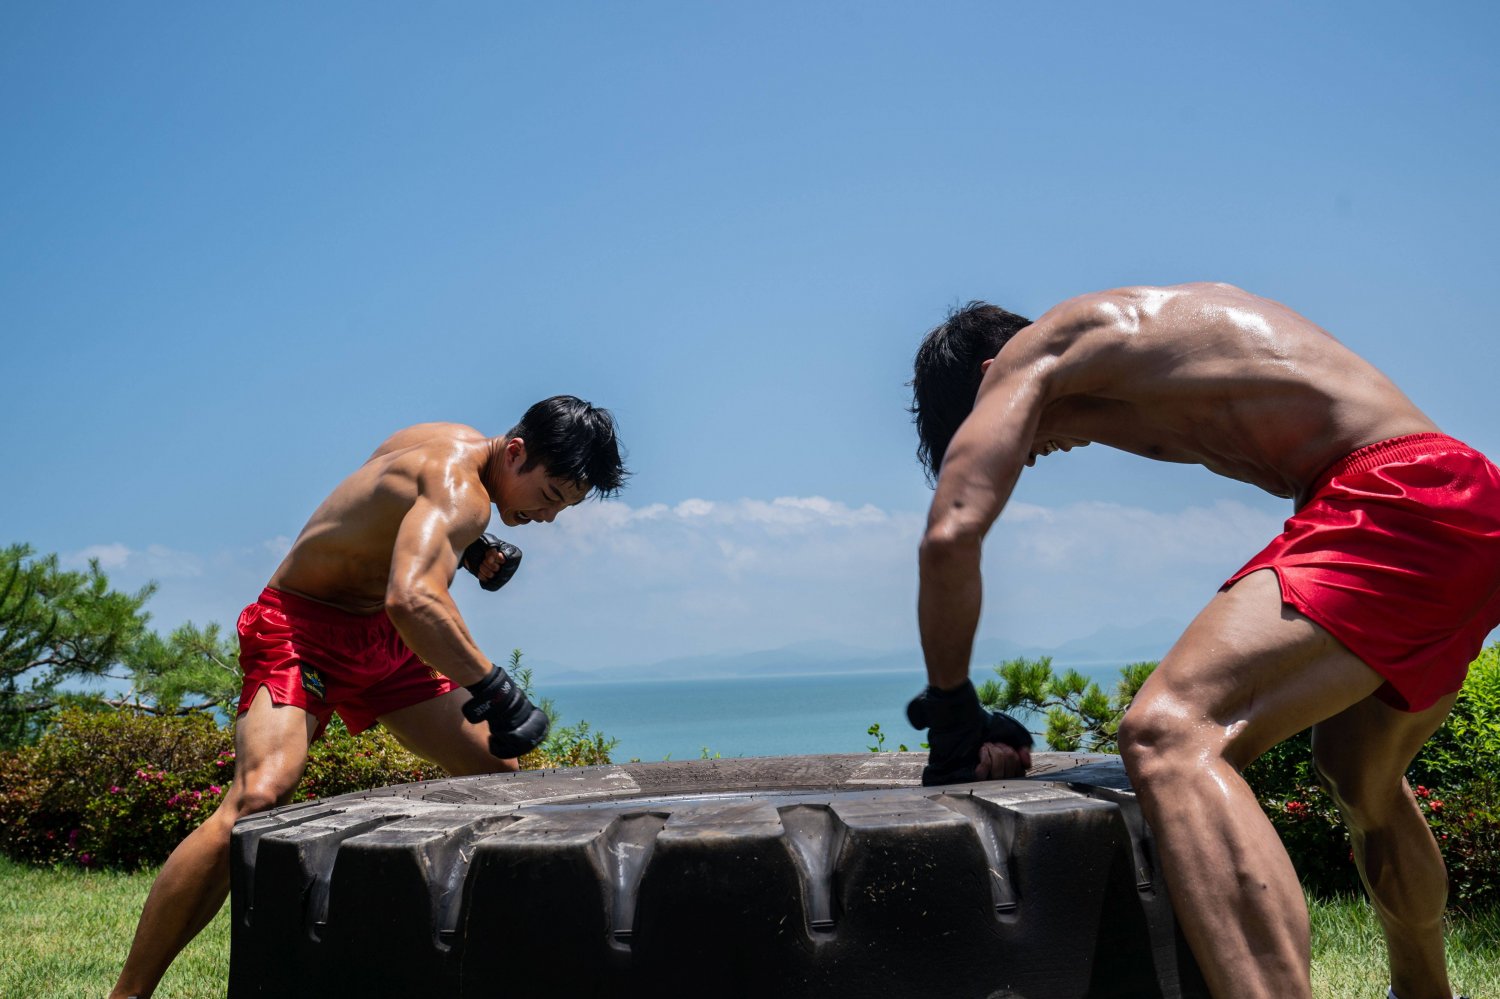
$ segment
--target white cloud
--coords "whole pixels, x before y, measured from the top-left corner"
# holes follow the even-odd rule
[[[515,582],[500,594],[475,596],[463,585],[455,587],[470,628],[487,648],[525,647],[539,657],[572,661],[580,665],[617,664],[681,655],[762,648],[828,636],[865,645],[905,646],[914,591],[913,558],[921,521],[917,514],[891,515],[870,506],[853,508],[820,496],[714,502],[697,498],[634,510],[618,500],[585,504],[559,518],[554,525],[512,531],[507,538],[523,547],[527,559]],[[892,608],[899,608],[900,625],[892,621]]]
[[[524,548],[525,561],[514,582],[498,593],[483,592],[463,573],[454,585],[455,597],[479,645],[497,659],[518,646],[535,658],[587,668],[628,665],[675,657],[771,648],[809,640],[831,640],[871,649],[916,649],[917,551],[926,511],[893,511],[814,496],[720,501],[693,499],[636,508],[620,501],[589,502],[562,515],[555,524],[491,529]],[[993,529],[984,549],[985,599],[980,635],[1045,646],[1084,636],[1098,628],[1164,618],[1186,621],[1231,573],[1280,529],[1279,518],[1233,501],[1163,512],[1110,503],[1077,503],[1054,508],[1015,503]],[[95,545],[72,558],[99,557],[122,587],[156,579],[160,588],[148,606],[158,627],[172,627],[186,619],[231,625],[242,607],[255,598],[290,541],[276,538],[244,550],[189,554],[156,545],[137,552],[122,544]]]
[[[1082,502],[1056,508],[1019,505],[1006,511],[987,540],[984,564],[987,597],[980,634],[1048,645],[1083,636],[1105,625],[1127,625],[1164,617],[1185,622],[1202,607],[1225,580],[1281,530],[1282,518],[1237,502],[1224,500],[1174,511],[1156,511],[1110,503]]]
[[[126,546],[119,543],[91,545],[78,552],[66,554],[61,560],[65,566],[84,568],[91,560],[97,560],[102,569],[109,570],[118,569],[126,565],[132,551]]]
[[[676,506],[673,511],[678,517],[703,517],[712,514],[714,510],[714,504],[709,501],[694,498],[683,501]]]
[[[119,542],[89,546],[77,552],[67,554],[61,560],[63,565],[80,569],[96,559],[101,568],[109,572],[128,572],[133,576],[138,575],[150,577],[193,577],[202,574],[202,559],[191,553],[181,552],[159,544],[148,545],[144,550],[134,550]]]
[[[1209,506],[1164,512],[1101,502],[1082,502],[1055,509],[1021,505],[1006,511],[996,530],[1011,541],[1018,551],[1038,567],[1073,567],[1126,556],[1132,563],[1167,562],[1186,564],[1216,564],[1238,551],[1243,562],[1280,530],[1280,519],[1236,502],[1220,500]]]
[[[767,648],[824,638],[870,648],[916,648],[916,553],[926,513],[848,505],[817,496],[713,502],[697,499],[634,511],[621,501],[586,504],[547,527],[511,532],[529,558],[515,584],[500,594],[475,596],[456,586],[467,621],[483,646],[497,651],[519,646],[536,656],[590,668],[680,656]],[[1083,636],[1100,627],[1168,617],[1185,621],[1209,598],[1220,582],[1279,530],[1279,519],[1237,503],[1225,502],[1166,513],[1100,502],[1053,508],[1017,504],[998,522],[986,544],[986,605],[980,634],[1045,645]]]

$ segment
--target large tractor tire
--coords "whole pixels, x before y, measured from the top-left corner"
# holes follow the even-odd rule
[[[1151,840],[1117,757],[1040,753],[1028,779],[921,788],[922,753],[901,753],[628,764],[431,781],[280,808],[238,822],[233,835],[231,997],[594,997],[1015,997],[1019,999],[1198,997],[1208,993],[1174,922]]]

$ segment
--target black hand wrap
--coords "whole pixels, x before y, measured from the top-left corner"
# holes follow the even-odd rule
[[[493,666],[490,674],[483,680],[466,688],[474,697],[462,707],[465,717],[472,723],[486,722],[490,729],[489,747],[492,754],[503,759],[516,758],[539,745],[549,732],[550,722],[545,713],[529,701],[525,694],[499,666]]]
[[[1028,749],[1034,744],[1030,732],[1018,721],[1006,714],[983,707],[971,682],[966,679],[962,686],[946,692],[930,685],[910,702],[907,708],[908,719],[915,728],[929,730],[929,760],[923,771],[922,784],[928,786],[974,781],[981,744],[992,742],[1007,744],[1017,749]]]
[[[522,553],[518,547],[493,535],[485,534],[466,548],[460,560],[462,566],[480,579],[480,585],[487,591],[496,591],[510,580],[520,566]],[[503,560],[502,564],[488,581],[478,576],[486,554],[491,550],[499,552]]]

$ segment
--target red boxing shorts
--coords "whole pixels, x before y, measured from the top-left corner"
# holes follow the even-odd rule
[[[257,601],[244,609],[237,622],[243,683],[238,712],[244,714],[261,686],[268,689],[275,704],[292,704],[316,716],[319,723],[314,739],[319,738],[335,710],[353,734],[375,725],[379,716],[444,694],[460,686],[423,663],[404,643],[386,614],[358,615],[268,586]]]
[[[1252,571],[1269,567],[1278,573],[1283,601],[1323,627],[1385,680],[1376,696],[1395,708],[1416,713],[1458,690],[1490,631],[1500,624],[1500,471],[1476,450],[1441,434],[1428,433],[1395,438],[1356,450],[1319,476],[1310,499],[1291,516],[1281,534],[1225,583],[1226,587]]]

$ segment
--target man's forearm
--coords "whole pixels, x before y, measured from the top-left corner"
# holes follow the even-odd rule
[[[425,663],[461,685],[468,686],[483,681],[493,666],[473,641],[451,599],[419,591],[398,597],[387,596],[387,613],[406,645]]]
[[[982,586],[980,570],[980,546],[978,541],[936,541],[929,538],[922,544],[918,606],[919,626],[929,683],[941,689],[950,689],[963,683],[969,676],[969,664],[982,601]]]

